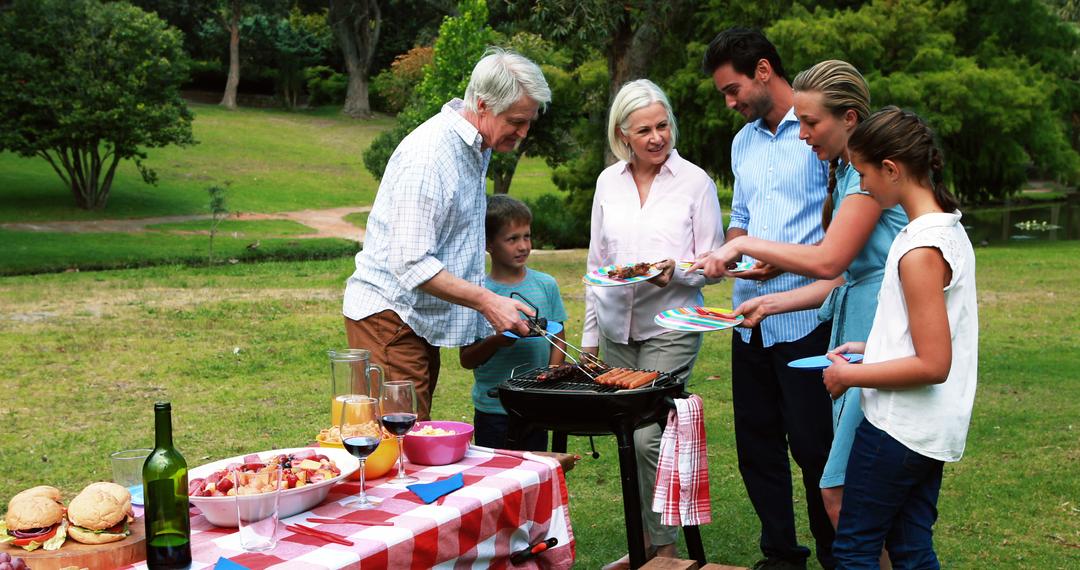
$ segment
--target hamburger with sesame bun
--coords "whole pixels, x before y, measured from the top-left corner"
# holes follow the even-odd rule
[[[3,531],[0,535],[0,542],[6,542],[29,551],[42,547],[48,550],[57,550],[66,539],[66,523],[60,490],[50,486],[38,486],[18,493],[9,501]]]
[[[129,524],[134,521],[130,492],[125,488],[112,482],[97,482],[87,486],[70,502],[67,512],[67,518],[70,523],[67,530],[69,536],[78,542],[86,544],[102,544],[122,540],[130,535]]]

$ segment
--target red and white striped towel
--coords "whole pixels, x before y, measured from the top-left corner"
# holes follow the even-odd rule
[[[661,523],[670,526],[701,525],[711,522],[711,511],[705,430],[701,397],[692,394],[688,399],[675,399],[675,409],[671,411],[661,440],[652,510],[661,514]]]

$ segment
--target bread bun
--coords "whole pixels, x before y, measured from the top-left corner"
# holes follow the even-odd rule
[[[67,532],[67,536],[80,543],[92,545],[109,543],[119,541],[124,539],[131,533],[114,533],[96,532],[85,529],[79,526],[69,525]]]
[[[129,517],[132,513],[130,492],[125,488],[114,483],[98,482],[87,486],[72,500],[68,508],[68,519],[72,524],[68,530],[68,535],[79,542],[87,544],[99,544],[122,540],[128,533],[101,533],[93,531],[101,531],[117,525]]]
[[[9,501],[5,522],[9,530],[23,530],[48,527],[57,523],[63,518],[64,512],[63,505],[60,501],[61,494],[58,489],[48,486],[38,486],[19,493]]]

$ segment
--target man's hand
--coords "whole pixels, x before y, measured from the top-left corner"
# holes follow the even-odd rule
[[[536,316],[532,308],[517,300],[501,296],[489,291],[479,310],[484,317],[498,333],[510,331],[522,337],[527,336],[529,332],[526,322],[518,316],[520,312],[528,316]]]
[[[737,273],[732,273],[725,270],[725,276],[749,280],[766,281],[779,275],[784,272],[773,265],[765,263],[761,261],[756,261],[753,268]]]
[[[669,259],[653,264],[653,267],[661,270],[661,273],[647,282],[653,285],[662,288],[666,286],[671,281],[675,267],[675,261],[672,259]]]

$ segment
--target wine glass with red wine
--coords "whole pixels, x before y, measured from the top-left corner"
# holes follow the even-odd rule
[[[395,435],[398,441],[398,475],[388,481],[395,483],[410,483],[417,482],[418,478],[405,475],[403,453],[403,437],[413,426],[417,420],[415,390],[412,381],[392,381],[383,383],[380,392],[381,418],[383,426],[391,433]]]
[[[380,425],[378,400],[365,396],[344,399],[341,416],[341,437],[344,448],[352,455],[360,460],[360,491],[356,499],[342,505],[359,509],[373,509],[380,501],[367,496],[365,490],[365,461],[380,445],[382,438],[382,429]]]

